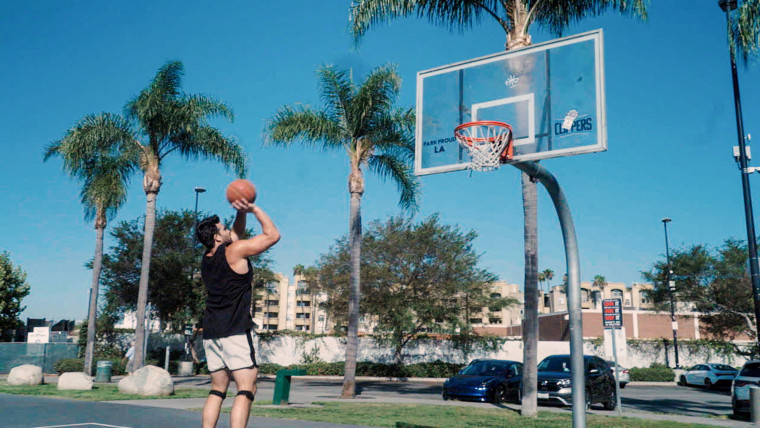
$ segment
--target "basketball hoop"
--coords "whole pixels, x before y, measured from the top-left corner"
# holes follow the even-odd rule
[[[512,133],[512,127],[506,123],[495,121],[476,121],[462,124],[456,127],[454,133],[460,145],[469,151],[470,163],[469,169],[479,171],[490,171],[499,168],[500,164],[505,163],[513,158]]]

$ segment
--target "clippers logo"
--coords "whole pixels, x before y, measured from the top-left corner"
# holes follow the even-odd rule
[[[570,134],[585,133],[589,132],[593,130],[593,117],[584,117],[572,121],[572,124],[568,127],[563,126],[564,118],[563,120],[555,121],[554,126],[554,135],[559,136],[566,136]]]

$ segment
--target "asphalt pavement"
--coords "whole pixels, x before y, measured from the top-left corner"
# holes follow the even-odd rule
[[[174,427],[197,426],[200,416],[198,412],[188,412],[187,409],[200,409],[203,405],[205,398],[175,399],[126,400],[100,403],[0,394],[0,406],[3,415],[0,425],[11,427],[49,427],[65,425],[75,427],[85,427],[89,425],[70,425],[86,423],[117,427]],[[731,419],[730,391],[677,386],[673,385],[631,384],[621,392],[623,416],[721,426],[750,427],[750,422]],[[442,379],[392,381],[359,377],[357,381],[357,402],[467,406],[486,408],[498,407],[519,410],[519,405],[510,403],[501,405],[455,401],[443,401],[441,397]],[[295,406],[306,406],[316,402],[340,400],[342,377],[293,377],[289,403]],[[250,425],[258,427],[299,427],[320,428],[340,425],[300,421],[288,421],[280,419],[252,418]],[[174,377],[175,388],[192,388],[209,389],[210,381],[208,376]],[[259,379],[256,401],[268,401],[272,399],[274,384],[273,376]],[[540,406],[538,410],[571,413],[571,408],[555,406]],[[617,416],[617,411],[607,411],[595,406],[589,412],[600,415]],[[219,427],[228,425],[228,415],[223,415]],[[46,382],[55,382],[56,378],[46,377]],[[231,406],[232,400],[226,399],[224,405]],[[234,393],[234,382],[230,390]]]

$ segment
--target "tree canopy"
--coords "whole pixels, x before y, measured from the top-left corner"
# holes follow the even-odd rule
[[[693,304],[695,309],[703,314],[699,319],[708,333],[715,337],[733,339],[742,332],[753,338],[757,337],[757,325],[755,320],[751,285],[747,269],[748,255],[745,243],[734,239],[727,239],[721,246],[712,251],[706,246],[701,244],[673,250],[670,255],[671,267],[673,271],[671,278],[675,283],[674,299],[678,302],[687,302]],[[669,310],[669,291],[667,281],[667,261],[663,259],[656,262],[649,272],[643,272],[643,278],[655,285],[650,294],[657,310]]]
[[[473,243],[477,235],[474,231],[465,232],[454,226],[440,224],[438,216],[434,215],[416,224],[408,217],[393,217],[384,222],[373,222],[364,233],[362,241],[363,253],[361,267],[363,297],[359,310],[366,320],[377,324],[373,332],[393,345],[396,362],[401,363],[403,347],[419,333],[427,331],[444,331],[452,333],[469,328],[467,313],[485,309],[498,310],[515,300],[491,295],[491,284],[498,279],[495,274],[477,266],[481,256],[474,251]],[[349,246],[347,238],[341,238],[321,259],[318,265],[320,287],[329,294],[327,311],[339,325],[345,322],[349,283]]]
[[[22,300],[30,293],[30,287],[26,280],[27,274],[18,266],[14,266],[11,260],[9,252],[0,252],[0,340],[9,340],[11,336],[10,330],[14,330],[23,325],[18,316],[26,308],[21,305]]]

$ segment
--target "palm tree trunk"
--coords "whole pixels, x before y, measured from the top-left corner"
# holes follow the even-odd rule
[[[524,229],[525,253],[524,304],[523,343],[524,350],[523,361],[522,405],[521,416],[537,417],[537,353],[538,331],[538,283],[537,279],[538,253],[537,230],[537,192],[536,185],[527,174],[521,173],[524,214]]]
[[[349,230],[350,260],[351,265],[350,278],[350,292],[348,308],[348,325],[345,361],[345,371],[341,398],[355,398],[355,380],[358,334],[360,291],[361,238],[362,234],[361,219],[361,199],[363,191],[363,179],[359,168],[354,168],[349,179],[350,199]]]
[[[95,253],[93,263],[93,272],[90,297],[88,318],[87,341],[85,354],[84,373],[92,377],[92,366],[94,354],[94,345],[96,337],[96,328],[97,306],[99,290],[99,280],[102,268],[103,248],[103,239],[106,222],[104,215],[99,212],[96,216],[95,226],[96,238]],[[102,211],[99,207],[98,211]]]
[[[141,368],[144,364],[144,347],[146,331],[145,330],[145,320],[148,291],[149,275],[153,238],[155,226],[157,192],[148,191],[146,195],[147,202],[146,207],[146,213],[144,231],[144,244],[141,265],[141,273],[138,292],[138,296],[136,312],[135,346],[134,361],[134,368]]]

